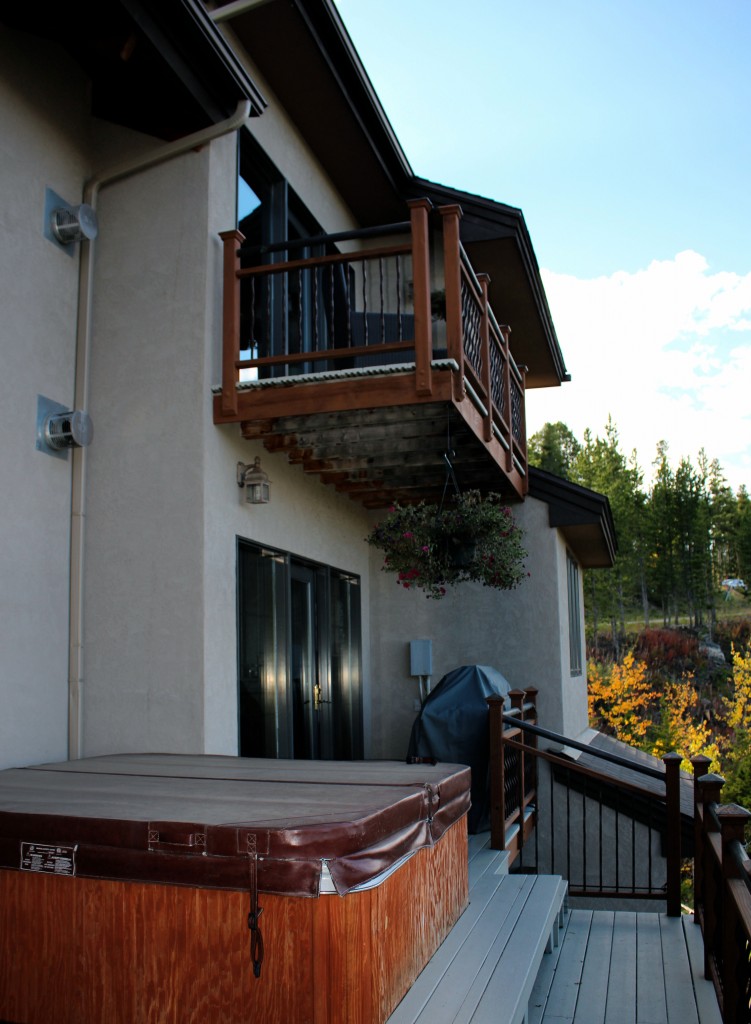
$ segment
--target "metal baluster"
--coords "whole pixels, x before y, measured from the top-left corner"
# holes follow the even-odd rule
[[[345,279],[346,320],[347,322],[347,343],[348,347],[352,347],[352,308],[350,295],[351,289],[350,265],[346,265],[344,273]]]
[[[653,835],[652,812],[653,802],[651,798],[647,802],[647,818],[648,840],[648,880],[647,884],[648,890],[651,894],[654,888],[653,881],[652,841]]]
[[[380,338],[381,344],[385,344],[385,321],[384,298],[384,262],[383,257],[379,257],[379,287],[380,309]]]
[[[549,816],[551,824],[550,834],[551,833],[550,845],[551,847],[551,873],[555,873],[555,838],[556,830],[554,818],[554,809],[556,805],[554,799],[554,788],[553,769],[550,764],[548,768],[549,782]]]
[[[582,814],[582,848],[583,856],[582,860],[583,874],[583,888],[586,890],[588,886],[587,875],[587,782],[586,775],[583,779]]]
[[[363,313],[364,335],[364,345],[368,346],[368,332],[367,309],[367,261],[363,261],[362,265],[363,285]]]
[[[397,253],[395,270],[396,276],[396,301],[397,323],[397,340],[401,342],[403,339],[403,331],[401,305],[401,255]]]
[[[297,284],[298,288],[297,305],[298,323],[298,352],[302,353],[305,349],[304,336],[303,309],[303,269],[299,267],[297,272],[298,280]]]
[[[599,891],[603,892],[603,804],[602,785],[598,785],[599,816]]]
[[[566,769],[566,800],[567,820],[566,824],[567,846],[567,877],[571,880],[571,847],[570,824],[571,815],[570,814],[570,780],[571,776],[570,769]]]
[[[614,830],[615,838],[615,887],[618,891],[620,887],[620,837],[619,833],[620,823],[619,813],[620,795],[620,791],[616,787],[615,794],[615,826]]]
[[[313,345],[314,351],[319,351],[319,319],[318,296],[318,288],[319,270],[322,268],[313,268],[312,272],[313,304]]]
[[[255,333],[255,278],[251,276],[249,280],[250,286],[250,337],[248,343],[248,347],[251,351],[251,358],[253,358],[253,353]]]

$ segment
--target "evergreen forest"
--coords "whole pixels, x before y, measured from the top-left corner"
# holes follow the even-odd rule
[[[548,423],[527,442],[529,463],[608,496],[619,544],[614,567],[584,572],[590,721],[592,726],[657,756],[676,749],[687,759],[700,753],[712,758],[712,769],[726,777],[723,799],[751,807],[751,608],[745,583],[751,583],[751,500],[745,485],[736,492],[726,483],[720,464],[700,451],[695,461],[683,457],[674,467],[666,442],[658,442],[648,483],[634,453],[627,455],[621,450],[616,424],[609,420],[601,437],[587,430],[580,441],[564,423]]]

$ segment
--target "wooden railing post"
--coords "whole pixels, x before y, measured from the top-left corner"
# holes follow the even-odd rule
[[[459,373],[454,375],[454,401],[461,401],[465,397],[464,368],[464,353],[462,319],[460,235],[459,223],[462,213],[461,207],[457,205],[439,206],[438,211],[443,219],[443,249],[447,344],[447,356],[455,360],[459,368]]]
[[[749,968],[748,963],[748,950],[737,939],[738,908],[730,891],[732,881],[741,877],[732,847],[738,843],[743,844],[746,825],[751,817],[751,813],[736,804],[729,804],[717,808],[722,848],[722,922],[720,939],[722,955],[723,1024],[747,1024],[749,1009],[747,998],[743,1008],[741,996],[746,986]]]
[[[526,742],[526,738],[523,730],[521,729],[518,740],[521,748],[517,750],[518,756],[518,778],[519,836],[518,843],[520,852],[524,842],[526,762],[525,754],[523,747]],[[512,708],[518,711],[520,723],[524,721],[524,715],[525,691],[518,689],[513,689],[507,694]]]
[[[681,915],[680,882],[681,852],[680,774],[681,755],[674,752],[665,755],[662,760],[665,765],[666,811],[666,849],[667,871],[667,916],[677,917]]]
[[[713,980],[712,963],[718,943],[718,918],[717,911],[719,894],[717,871],[713,869],[715,860],[712,848],[712,834],[716,834],[718,829],[713,816],[710,812],[710,806],[719,804],[722,789],[725,780],[717,774],[706,774],[696,782],[700,792],[700,801],[702,809],[702,826],[701,845],[698,854],[701,858],[702,890],[703,901],[701,909],[701,921],[704,944],[704,975],[707,980]]]
[[[490,755],[489,759],[491,812],[491,849],[505,850],[505,753],[503,743],[503,735],[504,725],[502,717],[504,708],[504,698],[494,695],[486,699],[489,710],[489,735]]]
[[[487,410],[483,425],[483,435],[486,442],[491,441],[493,436],[493,403],[491,383],[490,327],[489,300],[488,296],[490,277],[487,273],[478,273],[477,278],[482,291],[482,311],[480,331],[482,370],[481,379],[486,398]]]
[[[703,841],[703,810],[701,800],[701,790],[699,784],[699,780],[708,774],[711,763],[711,759],[702,754],[691,758],[693,774],[694,830],[694,866],[693,875],[694,897],[694,918],[695,924],[699,924],[704,900],[703,873],[703,858],[700,854]]]
[[[413,295],[415,334],[416,394],[429,396],[432,392],[432,326],[430,282],[429,229],[429,212],[433,207],[427,197],[409,201],[412,245]]]
[[[236,273],[242,265],[238,251],[245,237],[238,229],[220,232],[223,245],[223,322],[221,410],[223,415],[236,415],[238,410],[237,384],[239,377],[235,362],[239,359],[240,345],[240,281]]]

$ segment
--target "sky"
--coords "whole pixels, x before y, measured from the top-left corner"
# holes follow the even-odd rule
[[[700,450],[719,462],[732,489],[751,484],[751,0],[436,0],[336,0],[337,7],[415,174],[522,209],[528,227],[571,383],[527,393],[528,436],[548,422],[564,421],[581,441],[586,428],[601,437],[611,416],[626,456],[634,451],[649,487],[658,441],[666,441],[673,464],[687,456],[696,467]]]

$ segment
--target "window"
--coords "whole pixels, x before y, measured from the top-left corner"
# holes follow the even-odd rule
[[[567,580],[568,602],[570,669],[571,675],[582,675],[582,655],[581,651],[582,643],[580,590],[579,579],[579,565],[568,551],[567,554]]]
[[[240,540],[238,547],[238,668],[240,756],[348,759],[362,758],[362,738],[360,615],[360,578],[326,566],[297,559],[285,553]]]

